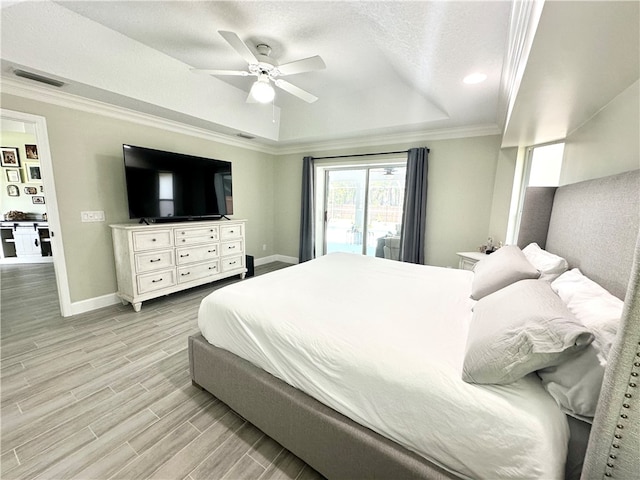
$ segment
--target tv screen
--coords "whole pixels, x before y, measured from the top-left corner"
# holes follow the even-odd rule
[[[137,218],[150,220],[163,219],[194,219],[229,215],[233,213],[232,185],[232,175],[231,162],[205,158],[129,145],[123,145],[126,182],[130,218]]]

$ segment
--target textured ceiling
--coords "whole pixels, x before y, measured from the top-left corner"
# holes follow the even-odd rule
[[[503,146],[529,145],[561,139],[594,115],[617,95],[638,80],[640,65],[640,2],[634,1],[411,1],[292,1],[168,1],[36,1],[1,2],[0,68],[4,85],[12,83],[35,84],[12,75],[16,67],[66,82],[60,91],[227,135],[248,134],[260,145],[283,147],[338,140],[372,141],[381,135],[464,134],[470,132],[503,132]],[[253,79],[241,77],[218,77],[192,73],[191,68],[244,70],[247,64],[219,34],[219,30],[233,31],[252,48],[266,42],[280,64],[320,54],[326,64],[325,70],[288,76],[287,80],[320,98],[310,105],[279,89],[273,106],[245,102]],[[483,84],[463,85],[463,76],[478,70],[489,76]],[[521,15],[526,11],[538,11],[537,15]]]
[[[356,137],[374,134],[499,125],[498,103],[511,7],[511,2],[390,2],[314,2],[64,1],[54,2],[20,3],[3,8],[3,70],[17,66],[65,80],[66,91],[224,132],[242,131],[278,143]],[[320,97],[316,103],[310,105],[278,89],[275,105],[246,105],[244,101],[253,79],[240,77],[203,77],[190,72],[188,68],[245,69],[246,64],[218,33],[218,29],[236,32],[250,47],[262,42],[272,47],[272,55],[280,64],[319,54],[327,65],[326,70],[289,76],[286,80]],[[461,82],[464,76],[479,69],[489,76],[485,83],[469,87]],[[18,26],[26,21],[32,25],[28,33]]]

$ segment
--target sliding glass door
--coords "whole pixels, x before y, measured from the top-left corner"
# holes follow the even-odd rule
[[[397,259],[403,206],[406,167],[397,165],[387,166],[376,165],[368,167],[327,169],[325,176],[324,241],[324,253],[346,252]]]

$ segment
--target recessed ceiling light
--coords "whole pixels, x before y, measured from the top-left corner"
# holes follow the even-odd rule
[[[480,83],[486,80],[487,76],[486,74],[480,73],[474,73],[467,75],[463,80],[464,83],[469,84],[475,84]]]

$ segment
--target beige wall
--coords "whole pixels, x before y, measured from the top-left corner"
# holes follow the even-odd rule
[[[500,152],[500,135],[456,139],[427,141],[423,144],[430,148],[429,161],[429,182],[427,204],[426,260],[428,264],[442,266],[458,266],[456,251],[474,250],[487,240],[492,212],[498,215],[500,201],[505,201],[507,212],[509,199],[503,200],[501,195],[494,199],[494,187],[497,165]],[[401,150],[419,145],[394,144],[349,150],[315,151],[304,154],[284,155],[277,159],[274,171],[276,218],[277,229],[276,242],[278,253],[297,258],[298,252],[302,159],[306,155],[319,156]]]
[[[274,254],[273,160],[270,155],[134,123],[54,105],[3,94],[1,98],[3,108],[42,116],[46,118],[52,158],[71,300],[75,302],[114,293],[117,289],[109,224],[129,222],[126,197],[121,144],[125,143],[232,161],[234,177],[234,218],[247,218],[247,252],[258,257]],[[81,223],[80,211],[105,211],[106,221],[97,223]],[[262,244],[267,244],[267,251],[262,250]]]
[[[574,131],[567,137],[561,177],[561,185],[619,173],[640,168],[640,79],[620,94],[586,123]]]

